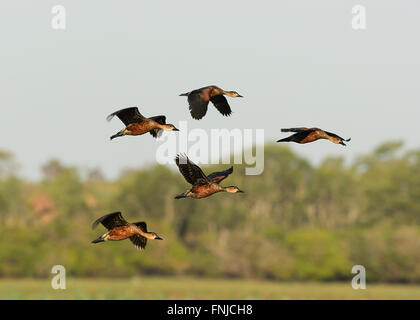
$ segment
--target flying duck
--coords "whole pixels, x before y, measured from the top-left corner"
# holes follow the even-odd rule
[[[190,197],[196,199],[204,198],[212,195],[218,192],[241,193],[245,192],[234,186],[223,187],[218,184],[233,172],[233,167],[230,168],[224,171],[211,173],[210,175],[206,176],[200,168],[190,160],[187,156],[177,155],[175,161],[181,173],[187,182],[193,186],[188,190],[174,198],[178,199]]]
[[[188,98],[189,108],[192,118],[198,120],[204,117],[207,111],[209,101],[211,101],[218,111],[224,116],[230,116],[232,112],[227,100],[224,95],[231,97],[243,97],[235,91],[226,91],[216,86],[212,85],[191,91],[186,93],[180,94],[180,96],[187,96]]]
[[[122,216],[121,212],[114,212],[103,216],[96,220],[92,225],[92,229],[96,228],[96,226],[100,223],[109,230],[109,231],[91,242],[96,243],[107,241],[118,241],[123,240],[129,238],[132,243],[134,244],[137,249],[144,249],[147,243],[147,239],[164,240],[154,232],[148,232],[146,222],[140,222],[130,223],[125,220]]]
[[[162,135],[163,130],[175,131],[179,131],[174,125],[170,124],[166,124],[166,117],[163,115],[156,116],[148,118],[144,117],[139,111],[137,107],[131,107],[119,110],[107,116],[107,121],[110,121],[115,115],[124,123],[126,127],[114,135],[110,137],[111,140],[117,137],[127,135],[131,135],[135,136],[144,134],[148,132],[155,138]]]
[[[327,139],[332,142],[336,144],[340,144],[346,146],[344,142],[348,142],[352,139],[350,138],[346,140],[343,138],[333,133],[317,128],[307,128],[301,127],[303,128],[297,128],[281,129],[281,132],[295,132],[295,134],[283,139],[278,140],[277,142],[294,142],[302,144],[313,142],[320,139]]]

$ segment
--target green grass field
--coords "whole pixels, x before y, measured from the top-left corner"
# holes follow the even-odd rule
[[[38,280],[32,279],[0,279],[0,299],[144,299],[420,299],[420,285],[408,285],[368,284],[366,290],[353,290],[350,283],[290,283],[244,280],[220,280],[181,278],[146,277],[130,279],[67,279],[66,290],[54,290],[51,286],[51,279]]]

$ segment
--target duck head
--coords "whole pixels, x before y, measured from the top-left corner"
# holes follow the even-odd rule
[[[231,97],[244,97],[238,93],[239,92],[233,91],[226,91],[225,94]]]
[[[163,238],[161,238],[158,234],[154,232],[149,232],[152,234],[153,238],[151,239],[159,240],[163,240]]]
[[[243,193],[245,192],[241,190],[236,186],[229,186],[225,188],[225,191],[231,193]]]
[[[164,129],[170,131],[180,131],[180,130],[176,128],[173,124],[166,124],[165,126],[164,124]]]

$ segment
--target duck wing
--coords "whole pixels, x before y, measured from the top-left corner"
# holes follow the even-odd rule
[[[306,131],[311,129],[304,127],[299,127],[297,128],[283,128],[282,127],[281,132],[301,132]]]
[[[160,124],[166,124],[166,116],[162,115],[157,116],[152,117],[148,118]],[[160,137],[163,131],[162,129],[154,129],[149,132],[154,138]]]
[[[184,177],[186,181],[192,185],[202,185],[207,184],[210,182],[209,180],[201,169],[200,167],[199,167],[190,160],[187,156],[183,155],[177,155],[175,159],[175,161],[178,167],[180,172]]]
[[[101,217],[95,221],[92,225],[92,229],[96,228],[96,226],[101,222],[103,226],[109,230],[111,230],[119,227],[128,226],[129,224],[122,216],[121,212],[115,212],[108,214]]]
[[[144,237],[136,234],[137,235],[134,235],[129,238],[131,242],[135,245],[136,248],[141,250],[145,248],[147,243],[147,238]],[[147,232],[147,226],[146,222],[136,222],[133,224],[140,228],[143,232]]]
[[[166,124],[166,116],[162,115],[157,116],[152,117],[148,118],[160,124]]]
[[[306,138],[311,139],[311,137],[307,137],[316,132],[316,130],[314,130],[308,129],[308,130],[298,132],[294,134],[290,137],[293,141],[300,142],[301,142],[306,139]],[[316,133],[315,136],[314,140],[316,140]]]
[[[147,231],[147,226],[146,222],[135,222],[137,223],[132,223],[141,229],[142,231],[146,233]]]
[[[219,183],[230,175],[233,171],[233,167],[230,168],[224,171],[216,172],[212,173],[206,177],[214,183]]]
[[[295,142],[299,143],[309,136],[309,135],[315,131],[308,129],[306,130],[298,131],[290,136],[279,140],[276,141],[278,142]],[[281,130],[284,132],[286,132],[282,130],[284,129]]]
[[[109,121],[115,116],[117,116],[126,126],[132,123],[138,123],[142,122],[146,119],[139,111],[137,107],[128,107],[130,108],[125,108],[117,111],[107,116],[107,121]]]
[[[210,100],[219,112],[224,116],[230,116],[232,112],[232,111],[225,96],[221,95],[215,95],[210,98]]]
[[[147,242],[147,238],[143,237],[144,236],[138,235],[137,234],[130,237],[129,238],[130,240],[134,245],[137,249],[143,250],[146,246]]]
[[[208,104],[210,100],[210,93],[211,89],[209,87],[205,87],[200,89],[194,90],[189,93],[188,98],[189,108],[191,116],[195,119],[198,120],[204,117],[206,113],[208,108]]]

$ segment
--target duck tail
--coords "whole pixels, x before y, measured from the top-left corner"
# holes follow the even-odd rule
[[[276,141],[278,142],[290,142],[291,141],[290,137],[286,137],[288,138],[284,138],[282,139]]]
[[[182,93],[178,96],[188,96],[190,92],[186,92],[188,93]]]
[[[185,193],[183,193],[174,197],[176,198],[174,199],[177,199],[186,198],[186,197]]]
[[[124,135],[123,131],[121,131],[115,134],[110,137],[110,140],[112,140],[117,137],[124,136]]]
[[[104,241],[103,236],[100,236],[100,237],[92,241],[92,243],[98,243],[106,241],[105,240]]]

